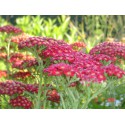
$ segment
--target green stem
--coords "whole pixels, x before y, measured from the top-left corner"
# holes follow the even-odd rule
[[[63,108],[64,109],[66,109],[66,107],[64,99],[61,93],[60,96]]]
[[[37,100],[35,108],[38,109],[40,109],[40,106],[41,102],[40,104],[41,100],[41,84],[39,84],[38,95],[37,96]]]
[[[7,67],[8,78],[9,80],[10,74],[10,66],[8,62],[10,58],[10,50],[11,40],[9,38],[11,37],[11,33],[8,37],[8,43],[6,48],[7,56],[6,69]]]
[[[39,80],[39,85],[37,99],[35,107],[36,109],[40,109],[41,107],[41,96],[42,92],[44,92],[43,96],[44,100],[43,98],[44,104],[44,109],[46,106],[46,84],[43,82],[45,82],[43,74],[43,68],[44,70],[43,62],[39,57],[38,53],[36,48],[34,48],[32,52],[33,52],[38,62],[38,70],[39,78],[38,82]],[[43,84],[45,84],[43,88],[42,87]]]

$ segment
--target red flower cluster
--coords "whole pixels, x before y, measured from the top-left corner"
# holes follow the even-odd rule
[[[14,81],[7,81],[5,82],[1,82],[0,85],[0,94],[5,94],[11,96],[15,94],[22,94],[24,91],[25,90],[24,85],[23,83]]]
[[[27,98],[26,97],[20,98],[22,97],[21,94],[22,94],[26,91],[32,93],[38,93],[38,86],[40,85],[36,84],[25,84],[20,82],[14,81],[8,81],[4,82],[0,82],[0,94],[3,95],[7,95],[11,96],[16,94],[17,95],[18,93],[18,97],[13,99],[10,99],[10,104],[15,107],[19,107],[17,106],[21,107],[21,106],[25,108],[29,108],[27,107],[24,106],[29,106],[27,105],[31,106],[32,105],[28,105],[31,104],[27,101],[23,101]],[[60,99],[60,96],[58,92],[57,91],[57,90],[51,88],[53,87],[49,84],[47,84],[46,87],[52,87],[50,88],[49,89],[46,96],[47,96],[47,100],[49,100],[53,102],[59,103]],[[26,103],[27,103],[29,104],[26,105]],[[32,107],[28,107],[30,108]]]
[[[78,58],[80,59],[77,58],[77,60],[73,62],[73,66],[78,69],[85,69],[91,67],[95,67],[96,66],[100,67],[103,65],[101,63],[95,60],[93,60],[93,59],[88,57],[88,59],[83,58],[83,59]],[[88,56],[89,56],[89,55],[88,54]]]
[[[20,71],[15,73],[12,75],[12,76],[17,79],[21,79],[19,78],[24,79],[28,77],[31,76],[31,73],[27,71],[27,72]]]
[[[107,101],[112,103],[113,102],[117,101],[116,100],[115,98],[108,98]]]
[[[47,93],[47,99],[53,102],[59,103],[60,101],[60,96],[58,92],[56,91],[58,90],[49,90]]]
[[[54,44],[63,44],[65,43],[61,40],[57,40],[52,38],[40,37],[30,37],[24,41],[20,42],[19,45],[19,49],[21,49],[27,47],[32,47],[36,46],[39,47],[43,45],[46,46],[50,46]]]
[[[51,53],[49,55],[51,54],[52,56],[51,60],[52,60],[53,63],[54,61],[58,60],[58,61],[68,61],[69,63],[73,63],[76,59],[77,57],[76,54],[77,54],[76,52],[72,52],[72,50],[71,49],[69,53],[65,53],[65,52],[59,53],[57,52],[57,53],[53,54],[53,53]],[[56,52],[56,51],[55,52]],[[53,54],[53,55],[52,54]]]
[[[77,71],[77,75],[80,79],[82,81],[88,81],[97,82],[101,82],[106,80],[104,73],[104,70],[102,68],[102,64],[98,61],[93,59],[92,56],[86,54],[86,56],[85,56],[86,58],[81,58],[83,59],[77,58],[77,59],[73,64],[73,66],[76,70]]]
[[[1,60],[5,59],[6,61],[7,57],[7,54],[3,52],[4,53],[0,53],[0,59],[3,59]]]
[[[3,95],[7,95],[11,96],[15,94],[18,94],[19,96],[25,92],[26,91],[32,93],[38,93],[38,86],[40,85],[36,84],[26,84],[21,82],[13,81],[7,81],[5,82],[0,82],[0,94]],[[47,99],[51,101],[59,103],[60,97],[58,93],[54,88],[53,90],[52,87],[50,84],[46,84],[46,87],[51,87],[51,88],[48,88],[51,90],[48,90],[47,95]]]
[[[29,99],[23,96],[17,96],[16,98],[10,99],[10,104],[14,107],[22,107],[26,109],[31,109],[33,104],[32,103]]]
[[[21,35],[11,37],[11,42],[17,43],[17,44],[28,39],[28,38],[31,36],[25,33],[24,33],[20,34]]]
[[[104,74],[104,70],[100,67],[95,65],[96,66],[91,66],[85,69],[80,70],[82,71],[79,70],[78,77],[81,79],[81,83],[84,81],[96,82],[100,83],[106,80],[106,78]]]
[[[75,87],[79,84],[76,82],[72,82],[74,83],[70,83],[69,87]]]
[[[67,44],[60,44],[62,45],[58,44],[54,44],[49,46],[45,49],[47,50],[44,50],[41,54],[41,56],[48,57],[55,57],[59,56],[60,58],[63,54],[67,54],[67,56],[70,55],[71,52],[73,52],[73,50],[71,46]]]
[[[24,60],[20,61],[22,60],[15,62],[12,63],[12,68],[23,69],[31,67],[38,64],[39,63],[35,60],[37,59],[26,59]]]
[[[1,70],[0,71],[0,79],[2,77],[6,77],[7,75],[7,71]]]
[[[124,74],[125,76],[125,71],[119,68],[119,67],[112,64],[109,65],[104,67],[105,72],[109,75],[107,76],[116,76],[118,78],[122,78],[123,76]]]
[[[96,54],[98,55],[93,55],[93,59],[97,61],[104,61],[109,62],[109,60],[112,64],[115,60],[115,58],[109,56],[104,54]]]
[[[85,43],[83,42],[76,42],[70,45],[80,47],[86,47]]]
[[[81,83],[82,82],[84,81],[99,82],[99,83],[106,80],[105,73],[108,70],[104,70],[106,69],[100,61],[104,61],[108,62],[108,61],[112,64],[115,60],[116,59],[112,56],[110,56],[103,54],[94,55],[86,54],[82,53],[84,52],[79,52],[73,51],[73,49],[67,44],[68,45],[61,45],[55,44],[55,46],[47,47],[48,48],[41,53],[46,57],[50,57],[53,63],[56,63],[55,60],[58,61],[67,61],[71,64],[60,63],[56,64],[52,64],[52,65],[45,69],[44,68],[44,72],[47,72],[49,76],[60,76],[62,75],[71,76],[71,77],[75,75],[76,74],[78,78],[80,78]],[[60,47],[62,46],[62,48]],[[124,75],[123,73],[122,75]],[[107,46],[107,43],[106,44]],[[118,73],[117,74],[118,76]]]
[[[125,44],[120,42],[105,42],[101,43],[93,48],[92,50],[91,48],[90,54],[103,54],[108,55],[112,57],[117,57],[115,56],[122,57],[124,60],[125,58]]]
[[[106,80],[106,78],[104,74],[104,70],[99,66],[95,64],[90,60],[91,63],[89,64],[85,62],[88,61],[89,63],[89,60],[85,60],[87,61],[84,61],[84,63],[76,63],[76,62],[73,64],[67,64],[63,63],[53,64],[47,68],[43,70],[45,71],[43,72],[47,72],[49,76],[59,76],[64,75],[73,77],[76,74],[78,78],[80,78],[81,81],[86,81],[101,82],[105,80]]]
[[[44,69],[44,71],[46,74],[47,72],[49,76],[59,76],[64,75],[73,77],[75,75],[75,71],[71,65],[63,63],[59,63],[57,64],[53,64],[48,67],[49,68]]]
[[[104,74],[104,70],[101,68],[102,64],[101,63],[97,61],[92,59],[92,56],[88,54],[84,54],[80,52],[73,52],[69,54],[70,59],[69,57],[68,59],[65,53],[63,56],[64,58],[68,60],[71,64],[60,63],[58,64],[53,64],[47,68],[43,70],[45,71],[43,72],[47,72],[48,74],[49,75],[54,76],[58,76],[63,75],[63,74],[67,76],[71,76],[71,77],[75,75],[76,74],[79,79],[80,77],[80,80],[88,81],[101,82],[107,79],[105,78]],[[60,59],[60,57],[59,55],[56,59]],[[55,58],[54,56],[53,59],[55,59]]]
[[[12,62],[10,63],[14,62],[27,59],[33,59],[35,58],[29,55],[25,55],[22,53],[11,53],[9,62]]]
[[[72,64],[78,64],[76,63],[82,64],[84,62],[88,60],[91,60],[89,62],[91,63],[92,61],[95,65],[96,62],[96,64],[100,64],[100,65],[102,64],[92,59],[92,55],[86,54],[85,54],[82,52],[78,52],[70,50],[70,52],[68,53],[63,52],[65,53],[57,53],[51,58],[53,63],[55,60],[61,61],[59,60],[66,61],[67,61]],[[88,62],[87,63],[88,65]]]
[[[13,33],[17,34],[22,32],[22,30],[21,29],[11,25],[5,25],[7,26],[0,27],[0,32]]]
[[[9,61],[11,64],[12,62],[12,68],[22,69],[30,67],[38,64],[37,60],[33,57],[28,55],[25,55],[21,53],[16,53],[12,54],[12,55]]]
[[[78,51],[86,47],[85,43],[83,42],[76,42],[72,44],[71,43],[72,48],[77,51],[78,49]]]
[[[15,94],[20,94],[18,95],[23,94],[24,90],[25,91],[33,93],[38,93],[38,84],[27,84],[20,82],[9,80],[5,82],[0,82],[0,94],[6,95],[4,94],[11,96]]]
[[[20,49],[26,47],[32,47],[37,46],[37,50],[39,54],[39,56],[43,58],[52,57],[58,54],[62,54],[66,53],[68,54],[73,51],[71,46],[64,42],[65,41],[60,40],[56,40],[51,38],[41,37],[29,37],[27,40],[23,41],[20,43],[19,42],[19,47]],[[39,47],[40,47],[43,46],[47,48],[43,51],[41,51]]]
[[[32,93],[38,93],[38,84],[26,84],[25,86],[25,90]]]

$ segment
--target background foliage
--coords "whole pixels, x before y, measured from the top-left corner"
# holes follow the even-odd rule
[[[49,16],[45,15],[47,16],[1,16],[0,19],[0,26],[4,25],[8,23],[11,23],[18,26],[23,29],[26,33],[33,35],[50,37],[58,39],[63,39],[68,42],[71,43],[77,41],[84,41],[88,46],[88,51],[96,44],[99,42],[105,41],[108,37],[108,40],[112,38],[116,40],[120,40],[124,38],[125,36],[125,16],[119,15],[88,15],[78,16],[80,15],[74,16],[68,16],[70,15],[64,16],[65,15],[59,16],[55,16],[53,15]]]

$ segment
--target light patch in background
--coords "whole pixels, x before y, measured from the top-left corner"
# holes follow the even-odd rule
[[[125,12],[124,6],[125,1],[123,0],[4,0],[1,2],[0,13],[1,14],[19,14],[24,15],[22,14],[38,15],[42,14],[47,15],[51,15],[49,14],[55,15],[68,14],[81,15],[85,14],[83,15],[99,14],[97,15],[104,14],[114,14],[112,15],[123,14],[124,16]]]

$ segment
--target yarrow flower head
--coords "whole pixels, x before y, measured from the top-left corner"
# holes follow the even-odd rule
[[[5,32],[9,34],[10,33],[19,34],[17,33],[22,33],[22,30],[21,29],[11,25],[8,25],[0,27],[0,32]]]
[[[1,82],[0,83],[0,94],[4,94],[3,95],[5,94],[10,96],[16,94],[22,94],[25,89],[23,85],[23,83],[15,81],[13,81],[9,80],[11,81]]]
[[[39,85],[35,83],[36,84],[26,84],[25,87],[25,91],[27,91],[31,93],[38,93],[38,87]]]
[[[79,51],[86,47],[85,43],[83,42],[76,42],[72,44],[71,43],[72,48],[77,51]]]
[[[116,76],[117,78],[121,78],[125,75],[125,71],[121,69],[117,66],[113,65],[115,64],[111,64],[109,65],[104,67],[105,72],[109,75],[107,76]]]
[[[57,56],[52,57],[52,60],[66,60],[71,64],[61,63],[53,64],[47,68],[43,70],[45,71],[43,72],[47,72],[49,76],[59,76],[64,75],[72,77],[75,75],[79,78],[80,78],[80,81],[86,81],[101,82],[106,80],[106,78],[104,74],[104,70],[100,67],[104,66],[98,61],[93,59],[93,56],[88,54],[85,54],[81,52],[75,52],[75,51],[68,54],[64,54],[64,55],[61,53],[62,54],[57,54]],[[60,56],[61,55],[61,58]]]
[[[51,58],[52,56],[51,60],[52,62],[57,61],[68,61],[70,63],[74,63],[72,62],[76,61],[76,55],[77,57],[76,53],[77,52],[75,52],[71,50],[71,51],[67,53],[67,52],[64,51],[63,53],[63,51],[60,53],[59,54],[57,50],[57,53],[52,55]],[[64,50],[63,48],[62,50]],[[52,54],[51,52],[50,54]]]
[[[55,44],[64,44],[64,41],[60,40],[52,39],[54,38],[40,37],[29,37],[29,38],[21,42],[20,42],[18,47],[20,48],[18,49],[22,49],[26,47],[31,47],[29,48],[36,46],[38,47],[45,46],[47,47]]]
[[[31,109],[33,104],[29,99],[23,96],[17,96],[16,98],[10,99],[10,102],[9,103],[14,107],[22,107],[26,109]]]
[[[49,67],[44,69],[44,71],[46,74],[47,72],[49,76],[59,76],[64,75],[73,77],[75,75],[75,71],[71,65],[63,63],[59,63],[57,64],[53,64],[49,66]]]
[[[9,80],[5,82],[0,82],[0,94],[4,95],[8,95],[11,96],[15,94],[16,94],[20,95],[24,93],[24,91],[26,91],[32,93],[38,93],[38,86],[40,85],[36,84],[26,84],[21,82],[10,80]]]
[[[65,54],[71,54],[69,53],[73,52],[73,50],[71,46],[67,44],[61,44],[63,45],[55,44],[53,45],[51,45],[46,48],[40,55],[46,57],[54,57],[58,55]]]
[[[25,55],[21,53],[13,53],[15,54],[11,54],[11,56],[9,62],[12,63],[12,68],[22,69],[30,67],[38,64],[37,60],[33,57],[29,55]]]
[[[0,79],[2,77],[6,77],[7,75],[7,71],[3,70],[0,70]]]
[[[91,57],[95,60],[101,62],[99,61],[104,61],[114,63],[116,59],[117,58],[114,58],[104,54],[96,54],[98,55],[94,55]]]
[[[15,62],[12,63],[12,68],[22,69],[29,68],[33,66],[38,65],[38,63],[35,58],[33,59],[28,59],[22,60]]]
[[[49,90],[47,93],[47,100],[49,100],[53,102],[59,103],[60,101],[60,96],[58,92],[56,91],[58,90]]]
[[[45,48],[47,49],[42,52],[42,53],[44,57],[50,57],[52,62],[52,63],[56,63],[49,66],[49,67],[44,69],[45,74],[46,73],[48,73],[49,76],[59,76],[64,75],[72,77],[75,75],[80,79],[81,83],[84,81],[95,82],[101,83],[102,82],[106,80],[106,78],[105,74],[107,71],[105,65],[101,62],[108,62],[108,65],[114,63],[116,59],[114,56],[110,55],[103,54],[101,53],[97,55],[90,52],[90,54],[86,54],[82,52],[79,52],[75,51],[71,48],[70,48],[71,46],[63,44],[63,45],[58,45],[57,43],[57,45]],[[122,76],[117,73],[117,75],[119,78]],[[110,43],[106,43],[105,43],[106,45]],[[68,65],[67,63],[68,60]],[[62,46],[62,48],[60,47]],[[66,46],[66,50],[65,48]]]
[[[22,53],[12,53],[10,54],[10,58],[9,62],[14,62],[20,60],[31,59],[35,58],[29,55],[26,55]]]
[[[96,82],[100,83],[106,80],[106,78],[104,74],[104,71],[101,67],[97,66],[93,66],[95,67],[91,66],[85,69],[79,70],[79,72],[78,76],[81,80],[82,81]]]
[[[76,82],[72,82],[74,83],[70,83],[69,87],[75,87],[79,84]]]
[[[0,54],[0,60],[7,60],[7,54],[3,52],[1,53]]]
[[[29,71],[25,72],[24,71],[21,71],[17,72],[13,74],[12,75],[13,78],[20,79],[24,79],[31,76],[31,73]]]
[[[114,98],[108,98],[107,101],[111,103],[115,102],[117,100]]]
[[[19,44],[21,42],[27,40],[30,36],[31,38],[31,36],[25,33],[23,33],[21,34],[16,36],[12,36],[11,38],[11,42],[13,42]]]
[[[111,57],[120,57],[124,59],[125,59],[125,44],[121,42],[105,42],[98,44],[98,45],[91,49],[90,54],[94,55],[97,54],[103,54],[107,55]]]

